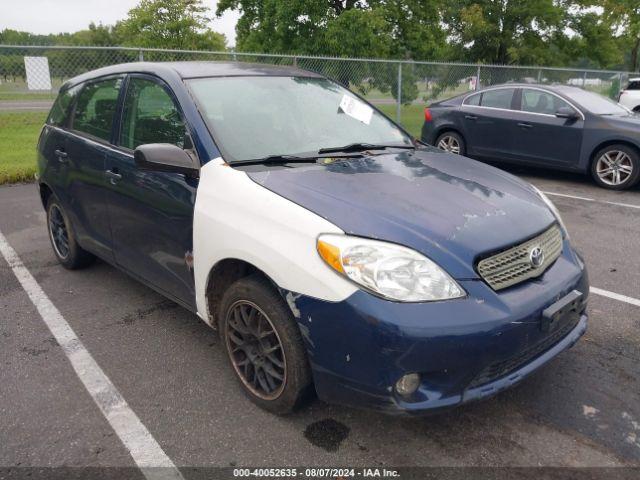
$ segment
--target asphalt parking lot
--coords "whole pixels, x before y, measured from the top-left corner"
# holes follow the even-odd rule
[[[520,385],[492,399],[436,416],[416,418],[392,417],[315,402],[292,416],[278,418],[257,408],[241,394],[228,367],[216,333],[190,313],[101,261],[85,270],[69,272],[56,263],[46,234],[44,213],[34,185],[0,187],[0,231],[48,297],[166,455],[177,467],[194,466],[236,467],[331,466],[401,467],[406,466],[557,466],[588,467],[640,466],[640,300],[640,189],[624,192],[607,192],[596,187],[586,178],[542,171],[528,172],[513,170],[549,194],[562,213],[575,245],[585,255],[592,286],[602,290],[589,298],[590,326],[582,340]],[[92,399],[7,262],[0,255],[0,467],[33,466],[136,466],[130,453]]]

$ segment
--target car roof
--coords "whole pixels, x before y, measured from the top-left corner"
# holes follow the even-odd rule
[[[64,86],[68,87],[88,80],[109,75],[131,73],[144,73],[156,75],[161,78],[178,76],[183,79],[195,78],[241,76],[286,76],[309,77],[323,77],[316,73],[290,66],[284,66],[256,63],[207,61],[185,61],[181,62],[133,62],[114,65],[94,70],[72,78],[66,82]]]
[[[570,85],[558,84],[550,84],[528,83],[505,83],[488,86],[482,88],[477,92],[480,92],[497,88],[538,88],[547,90],[552,91],[558,93],[563,93],[568,91],[577,90],[583,90],[579,87]]]

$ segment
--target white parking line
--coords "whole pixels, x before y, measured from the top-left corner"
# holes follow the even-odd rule
[[[629,208],[640,209],[640,205],[629,204],[609,201],[599,200],[587,197],[577,196],[547,191],[542,191],[547,195],[557,196],[560,197],[576,199],[590,202],[601,203],[618,206]]]
[[[594,287],[590,287],[590,292],[594,294],[602,296],[623,302],[640,307],[640,299],[638,299],[631,297],[619,294],[605,290]]]
[[[52,334],[62,348],[80,380],[147,479],[152,480],[167,479],[184,480],[180,472],[130,407],[120,393],[86,349],[70,326],[39,285],[0,231],[0,251]]]

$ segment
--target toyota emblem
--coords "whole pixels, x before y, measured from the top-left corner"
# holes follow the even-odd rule
[[[533,247],[529,254],[529,259],[530,263],[533,268],[539,268],[543,264],[544,260],[544,253],[541,247],[537,246]]]

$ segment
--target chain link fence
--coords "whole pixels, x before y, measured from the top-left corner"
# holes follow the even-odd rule
[[[35,146],[39,132],[59,88],[68,79],[85,72],[113,64],[141,61],[236,61],[295,66],[320,73],[339,82],[362,95],[389,116],[394,119],[418,137],[423,119],[423,108],[430,103],[490,85],[513,82],[575,85],[616,99],[620,89],[628,80],[631,72],[469,64],[461,63],[425,62],[284,55],[110,47],[18,46],[0,45],[0,182],[25,180],[31,178],[35,169]]]

